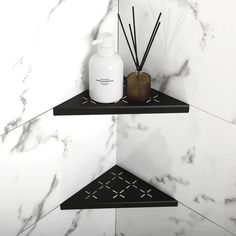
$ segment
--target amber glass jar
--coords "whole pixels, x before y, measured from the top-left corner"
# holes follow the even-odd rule
[[[128,99],[135,102],[144,102],[150,98],[151,84],[151,76],[147,73],[140,71],[142,72],[137,72],[139,71],[131,73],[127,76],[127,83],[126,94]]]

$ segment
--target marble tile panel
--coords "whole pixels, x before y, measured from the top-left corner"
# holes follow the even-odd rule
[[[182,205],[177,206],[179,207],[149,208],[123,209],[117,209],[116,214],[116,236],[200,236],[198,235],[207,236],[229,236],[233,234],[204,218],[187,208]]]
[[[118,164],[134,173],[175,198],[179,201],[211,220],[233,232],[236,233],[235,215],[236,209],[236,171],[236,161],[235,157],[236,153],[236,130],[234,125],[224,121],[192,107],[189,114],[162,114],[140,115],[128,115],[120,116],[118,122],[118,139],[117,160]]]
[[[87,210],[70,210],[62,211],[58,208],[52,212],[36,224],[32,226],[20,235],[23,236],[49,236],[47,235],[56,236],[70,236],[68,235],[75,236],[79,235],[88,236],[115,236],[115,209],[109,209],[103,210],[105,209]]]
[[[28,227],[37,221],[73,194],[110,168],[116,163],[116,120],[114,116],[53,116],[52,111],[50,111],[37,118],[32,120],[1,137],[0,150],[0,185],[1,189],[0,214],[0,235],[16,235],[22,232]]]
[[[162,12],[161,25],[146,62],[143,70],[151,74],[153,79],[152,86],[170,95],[185,101],[198,108],[215,115],[234,124],[236,120],[236,95],[235,91],[236,87],[236,82],[235,78],[236,70],[234,56],[236,53],[236,30],[235,23],[236,19],[235,10],[235,0],[222,1],[200,0],[120,0],[120,5],[119,9],[128,33],[128,23],[132,22],[132,17],[131,8],[133,4],[136,10],[137,26],[137,34],[139,54],[140,59],[143,55],[159,12]],[[125,62],[125,73],[127,74],[135,70],[134,65],[123,35],[120,28],[119,40],[120,52]]]
[[[87,62],[90,55],[95,51],[90,42],[95,39],[99,32],[108,31],[116,35],[117,27],[117,19],[116,15],[118,7],[117,0],[103,0],[99,1],[93,0],[80,1],[74,0],[67,1],[63,0],[44,0],[40,1],[24,0],[19,1],[15,0],[1,1],[0,6],[0,26],[1,30],[0,55],[0,106],[1,110],[0,127],[0,135],[33,118],[81,92],[88,86],[87,81]]]

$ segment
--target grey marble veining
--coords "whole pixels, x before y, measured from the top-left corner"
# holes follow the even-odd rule
[[[67,231],[66,230],[65,236],[71,235],[77,228],[78,227],[78,223],[81,217],[82,211],[83,210],[80,210],[76,212],[71,224],[71,225]]]
[[[30,216],[25,218],[25,217],[22,216],[22,204],[19,208],[18,213],[19,213],[17,219],[22,222],[22,225],[20,229],[17,234],[18,235],[22,233],[25,230],[34,222],[35,224],[33,225],[28,233],[29,234],[34,230],[36,226],[38,221],[40,220],[43,215],[43,211],[45,203],[50,195],[57,186],[58,184],[57,176],[55,175],[53,178],[51,185],[49,190],[38,205],[36,205],[32,212]]]
[[[132,22],[132,15],[131,8],[134,4],[136,12],[138,51],[139,58],[142,58],[145,49],[157,17],[160,11],[162,12],[161,25],[149,54],[143,70],[151,74],[152,78],[152,86],[174,97],[187,102],[195,107],[214,115],[234,124],[236,111],[235,110],[236,104],[235,93],[236,83],[234,77],[236,70],[234,64],[234,55],[236,51],[234,44],[236,37],[236,31],[234,26],[235,16],[233,9],[235,5],[234,1],[230,0],[225,4],[219,1],[213,3],[209,0],[200,0],[196,1],[188,0],[139,0],[135,1],[131,0],[120,0],[120,13],[125,25],[128,29],[128,23]],[[135,70],[126,42],[122,33],[119,34],[120,52],[125,62],[125,73],[128,74]]]
[[[55,12],[57,8],[61,6],[60,5],[64,3],[66,0],[57,0],[59,1],[55,4],[56,5],[52,7],[48,14],[48,20],[49,20],[51,16],[54,12],[54,10]]]
[[[205,236],[209,235],[214,236],[226,236],[233,235],[231,232],[217,225],[193,211],[180,204],[177,208],[162,208],[154,209],[156,208],[124,209],[117,209],[116,228],[116,236],[139,236],[143,235],[154,236],[194,236],[201,235]]]
[[[0,187],[5,190],[1,193],[0,235],[18,235],[32,225],[30,233],[34,231],[36,226],[34,224],[69,197],[110,168],[115,165],[116,151],[116,120],[115,116],[91,116],[55,117],[51,111],[9,132],[0,145]]]
[[[126,1],[120,0],[120,13],[123,17],[125,26],[132,21],[131,14],[131,8],[134,4],[136,12],[139,58],[143,53],[156,18],[161,10],[162,14],[161,26],[143,69],[152,75],[152,86],[174,97],[187,102],[192,106],[189,114],[181,114],[121,116],[118,121],[118,163],[174,197],[178,200],[214,222],[232,232],[236,233],[235,222],[235,196],[236,192],[234,171],[236,164],[234,157],[236,152],[234,142],[236,133],[235,126],[235,92],[236,84],[234,79],[235,69],[233,55],[235,51],[234,42],[236,38],[236,33],[234,25],[235,15],[232,9],[235,4],[232,0],[226,3],[216,2],[202,0],[196,1],[161,0],[133,1]],[[135,69],[122,33],[120,34],[120,52],[125,62],[125,69],[126,75]],[[191,235],[188,230],[182,229],[172,235]],[[135,129],[130,127],[147,127],[147,130]]]
[[[103,0],[99,2],[92,0],[87,1],[82,4],[77,1],[54,0],[49,2],[44,0],[39,3],[35,4],[27,0],[24,0],[19,3],[15,1],[0,3],[0,9],[2,34],[4,35],[2,43],[0,46],[1,53],[0,62],[2,64],[0,72],[1,79],[0,81],[1,87],[0,91],[1,97],[0,105],[2,110],[0,122],[0,134],[6,133],[33,118],[81,92],[87,87],[87,61],[93,50],[91,43],[100,31],[108,31],[116,34],[117,25],[116,22],[116,13],[118,8],[118,4],[117,0]],[[17,10],[12,10],[13,4]]]
[[[185,60],[178,70],[175,72],[169,75],[163,75],[160,77],[156,77],[151,81],[153,82],[152,84],[154,87],[156,83],[157,83],[161,84],[158,86],[160,86],[159,90],[163,92],[166,92],[167,87],[170,79],[172,78],[181,77],[186,77],[190,74],[190,70],[188,65],[189,63],[189,61],[187,60]]]
[[[138,115],[134,116],[128,115],[119,117],[118,122],[118,144],[117,161],[119,165],[132,172],[173,197],[190,208],[224,228],[235,233],[236,231],[234,220],[235,216],[236,203],[235,199],[236,193],[235,171],[236,163],[234,158],[236,151],[234,142],[236,133],[235,126],[231,124],[192,107],[189,114],[178,114]],[[129,127],[149,127],[146,129],[133,129]]]
[[[23,236],[36,235],[76,235],[80,234],[88,236],[98,235],[117,236],[135,236],[144,235],[153,236],[151,235],[160,236],[166,235],[169,236],[192,236],[200,234],[204,236],[210,235],[219,236],[235,235],[234,234],[207,219],[181,204],[177,207],[147,208],[106,209],[94,210],[80,210],[62,211],[58,208],[53,211],[33,226],[21,234]],[[111,224],[106,224],[108,220]],[[113,220],[114,224],[111,223]]]
[[[46,236],[50,235],[67,236],[79,235],[90,236],[115,236],[115,209],[109,209],[103,210],[105,209],[95,210],[78,210],[62,211],[58,208],[57,208],[44,218],[35,225],[30,228],[21,234],[21,236],[39,236],[37,235]]]
[[[116,34],[117,27],[116,20],[116,14],[118,7],[116,0],[88,1],[84,2],[59,0],[34,2],[28,0],[0,2],[0,25],[3,36],[0,45],[0,61],[1,65],[0,74],[0,104],[1,108],[0,129],[0,187],[4,190],[1,195],[0,234],[8,236],[19,234],[46,215],[68,197],[115,164],[116,140],[116,116],[82,117],[54,117],[50,109],[82,91],[86,88],[87,66],[87,61],[93,50],[91,43],[97,36],[98,32],[107,31]],[[71,234],[76,224],[76,218],[67,234]],[[29,229],[29,234],[35,231],[35,224]]]

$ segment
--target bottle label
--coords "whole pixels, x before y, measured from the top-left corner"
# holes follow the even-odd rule
[[[99,78],[101,79],[97,79],[95,80],[103,86],[109,86],[109,84],[114,82],[114,80],[107,78]]]

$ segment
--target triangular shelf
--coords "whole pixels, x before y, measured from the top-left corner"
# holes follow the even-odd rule
[[[53,115],[86,115],[109,114],[133,114],[156,113],[185,113],[189,112],[189,105],[183,102],[158,91],[154,89],[151,89],[151,95],[149,99],[145,102],[139,103],[132,102],[128,100],[126,96],[125,96],[120,100],[117,103],[105,104],[98,103],[90,99],[88,90],[53,108]]]
[[[141,179],[122,168],[116,165],[82,189],[75,194],[64,202],[60,206],[62,210],[71,209],[86,209],[109,208],[119,208],[142,207],[160,207],[177,206],[178,202],[174,199]]]

